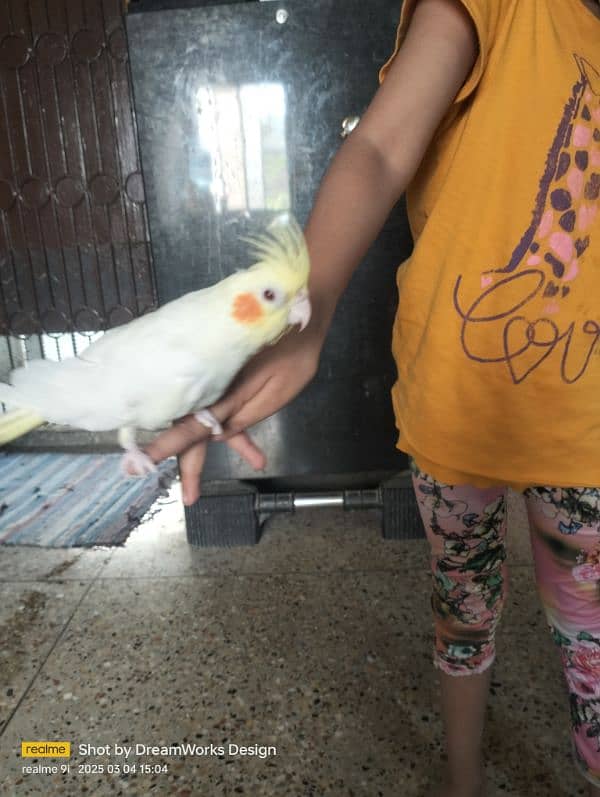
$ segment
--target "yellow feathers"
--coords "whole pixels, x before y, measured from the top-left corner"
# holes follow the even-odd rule
[[[25,409],[17,409],[0,415],[0,446],[5,445],[43,424],[46,420],[36,413]]]
[[[295,291],[305,286],[309,275],[310,265],[308,252],[302,230],[298,224],[291,216],[284,221],[277,220],[270,225],[265,234],[240,238],[250,244],[252,254],[260,259],[248,271],[267,266],[274,273],[280,274],[285,273],[286,279]]]

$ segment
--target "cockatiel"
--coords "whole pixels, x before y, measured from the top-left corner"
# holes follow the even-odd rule
[[[112,329],[77,356],[60,362],[37,360],[10,372],[10,385],[0,382],[0,401],[17,409],[0,416],[0,446],[47,422],[68,425],[91,431],[119,429],[119,441],[126,453],[122,461],[122,472],[142,475],[156,469],[154,463],[135,443],[135,428],[154,430],[168,426],[173,420],[190,412],[216,435],[223,430],[207,408],[223,395],[233,378],[251,356],[280,338],[291,325],[299,324],[302,330],[308,323],[311,311],[307,288],[309,258],[302,231],[295,221],[273,223],[266,234],[247,239],[259,261],[245,270],[234,273],[213,286],[187,294],[121,326]]]

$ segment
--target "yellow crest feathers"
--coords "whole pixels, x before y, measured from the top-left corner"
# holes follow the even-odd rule
[[[240,238],[251,245],[251,253],[259,259],[251,268],[258,266],[265,266],[277,269],[285,268],[299,285],[304,285],[307,281],[310,269],[310,264],[308,252],[302,230],[294,218],[290,216],[283,220],[276,219],[269,227],[266,233],[255,236],[244,237]]]

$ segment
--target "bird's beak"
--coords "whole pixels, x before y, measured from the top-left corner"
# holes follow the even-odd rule
[[[292,301],[288,316],[288,325],[300,324],[300,332],[308,325],[311,315],[311,306],[307,289],[303,287],[295,296]]]

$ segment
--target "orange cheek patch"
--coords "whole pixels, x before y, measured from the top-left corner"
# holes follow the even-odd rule
[[[252,293],[244,293],[236,296],[234,300],[232,316],[236,320],[243,323],[251,323],[260,319],[263,314],[262,308],[257,298]]]

